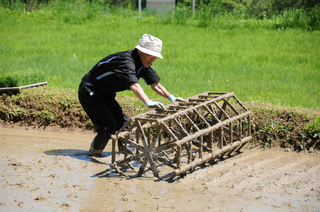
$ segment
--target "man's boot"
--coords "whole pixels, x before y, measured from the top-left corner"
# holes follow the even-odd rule
[[[126,145],[125,142],[121,141],[123,140],[118,139],[118,148],[120,153],[123,154],[133,154],[133,152],[135,148],[129,144]],[[130,136],[126,139],[131,140],[133,140],[133,138],[134,137]]]
[[[88,155],[91,156],[96,156],[101,157],[102,155],[102,153],[109,140],[111,136],[111,134],[107,135],[107,136],[103,134],[98,133],[94,139],[93,140],[90,147]]]

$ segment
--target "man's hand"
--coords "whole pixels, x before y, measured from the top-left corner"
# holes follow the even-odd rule
[[[146,105],[147,107],[152,108],[157,108],[163,110],[164,110],[165,105],[159,102],[154,101],[150,100],[146,103]]]
[[[186,101],[181,97],[175,97],[174,95],[170,95],[168,98],[171,102],[178,101]]]

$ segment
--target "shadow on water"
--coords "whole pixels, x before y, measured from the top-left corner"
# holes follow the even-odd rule
[[[80,160],[108,166],[109,167],[110,163],[104,162],[99,160],[99,158],[111,157],[112,152],[103,152],[101,157],[94,157],[88,156],[88,151],[84,150],[74,149],[56,149],[43,152],[47,155],[52,156],[66,156]],[[97,173],[90,176],[92,178],[103,178],[124,177],[128,180],[132,178],[137,178],[137,172],[141,164],[139,161],[134,161],[131,163],[131,167],[127,165],[120,165],[119,170],[123,173],[125,173],[125,176],[121,176],[121,174],[117,172],[114,168],[108,168],[102,171]],[[200,169],[203,169],[216,164],[229,158],[240,155],[244,152],[239,151],[239,152],[234,153],[225,157],[218,158],[215,160],[198,166],[192,170],[187,171],[184,173],[179,175],[174,179],[169,180],[170,176],[171,176],[172,172],[166,174],[159,178],[155,179],[152,176],[151,179],[153,178],[155,182],[166,181],[170,183],[175,182],[184,177],[189,173],[191,173]],[[165,166],[164,164],[158,165],[158,168]],[[145,171],[152,170],[148,166]],[[143,176],[139,178],[144,178],[149,179],[149,177]],[[119,155],[119,153],[116,154]]]
[[[74,149],[56,149],[54,150],[50,150],[43,152],[47,155],[52,156],[69,156],[69,157],[88,162],[91,162],[100,164],[109,165],[108,163],[97,160],[100,158],[111,156],[111,152],[103,152],[101,157],[97,157],[97,158],[89,156],[88,155],[88,151],[84,150]]]
[[[88,151],[84,150],[74,149],[55,149],[53,150],[49,150],[44,152],[46,155],[51,156],[65,156],[88,162],[104,165],[110,165],[109,163],[99,160],[99,158],[105,158],[110,156],[111,157],[112,152],[103,152],[101,157],[94,157],[88,156]],[[111,168],[103,169],[104,170],[89,177],[93,178],[97,178],[96,177],[100,178],[109,177],[107,178],[114,177],[119,177],[119,174],[113,169]]]
[[[105,170],[95,174],[90,177],[95,178],[103,178],[120,177],[124,178],[128,180],[132,178],[136,178],[137,176],[137,171],[141,164],[140,162],[136,161],[131,164],[131,167],[127,165],[120,165],[119,168],[120,171],[126,173],[126,176],[122,176],[113,168],[109,168]]]

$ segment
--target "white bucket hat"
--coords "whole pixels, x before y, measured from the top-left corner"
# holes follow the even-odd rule
[[[141,38],[138,45],[135,48],[143,52],[144,53],[157,57],[163,59],[162,54],[161,56],[162,45],[162,41],[159,39],[153,36],[148,34],[144,34]]]

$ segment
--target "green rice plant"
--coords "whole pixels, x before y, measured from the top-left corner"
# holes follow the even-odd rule
[[[20,86],[42,82],[46,79],[45,78],[44,74],[38,71],[36,71],[28,69],[29,70],[14,72],[5,74],[0,76],[0,87],[15,87]]]
[[[5,87],[14,87],[18,86],[18,82],[17,79],[12,78],[14,77],[8,76],[0,76],[0,88]]]
[[[296,107],[319,108],[320,102],[319,90],[320,58],[320,36],[319,31],[308,31],[299,29],[273,30],[272,26],[277,20],[267,20],[249,19],[245,16],[238,18],[229,14],[225,14],[212,18],[206,27],[199,27],[196,15],[189,15],[184,23],[179,23],[173,17],[172,22],[165,23],[163,19],[166,15],[159,17],[144,11],[140,15],[137,12],[117,9],[102,9],[92,18],[87,18],[81,23],[76,22],[78,13],[74,13],[75,21],[66,22],[61,18],[65,12],[62,4],[44,8],[39,11],[30,12],[9,10],[0,7],[0,46],[0,76],[17,73],[17,77],[29,73],[30,78],[48,82],[49,87],[77,90],[81,78],[102,58],[112,53],[134,48],[143,33],[153,34],[163,40],[163,60],[157,60],[153,65],[161,77],[161,83],[171,92],[177,96],[187,97],[207,91],[234,92],[241,100]],[[141,81],[148,95],[153,99],[159,98],[152,90]],[[96,10],[94,5],[84,4],[77,7],[93,7],[86,10]],[[131,91],[126,95],[133,95]],[[77,8],[74,4],[71,8]]]

